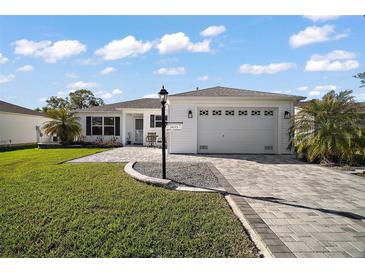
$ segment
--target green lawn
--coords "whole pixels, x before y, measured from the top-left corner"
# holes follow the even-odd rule
[[[98,163],[72,164],[57,164],[60,162],[101,151],[101,149],[52,149],[46,150],[27,149],[0,153],[0,257],[256,257],[257,253],[239,221],[232,212],[222,195],[211,193],[199,193],[179,192],[151,186],[140,183],[128,177],[123,171],[124,164]]]

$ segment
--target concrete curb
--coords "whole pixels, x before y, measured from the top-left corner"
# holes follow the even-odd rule
[[[236,203],[232,198],[231,195],[226,195],[224,196],[227,201],[233,212],[238,218],[243,225],[245,229],[246,229],[252,240],[265,258],[274,258],[273,254],[270,251],[262,240],[261,238],[256,232],[244,216],[243,212],[241,211],[239,207]]]
[[[133,178],[139,181],[144,182],[155,185],[165,187],[171,188],[173,187],[173,183],[171,180],[167,179],[163,179],[151,177],[144,175],[136,171],[133,167],[136,162],[137,161],[131,161],[125,165],[124,171],[128,174]]]
[[[180,191],[201,192],[216,192],[221,193],[226,191],[222,188],[203,188],[199,187],[183,186],[179,186],[175,184],[172,180],[166,179],[157,178],[144,175],[135,170],[133,167],[137,161],[132,161],[128,163],[127,163],[124,169],[125,172],[135,179],[139,181],[158,186]]]

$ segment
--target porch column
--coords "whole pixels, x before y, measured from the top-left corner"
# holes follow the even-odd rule
[[[126,145],[126,114],[124,110],[122,113],[122,144],[125,145]]]

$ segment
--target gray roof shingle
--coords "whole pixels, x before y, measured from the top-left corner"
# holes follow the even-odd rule
[[[105,111],[114,111],[121,108],[131,108],[152,109],[157,109],[161,108],[161,104],[159,99],[151,98],[143,98],[141,99],[140,99],[110,104],[100,106],[92,107],[85,109],[77,110],[77,112],[81,112],[98,111],[100,112]]]
[[[273,93],[257,91],[242,89],[233,88],[217,86],[218,87],[207,88],[186,92],[170,95],[176,97],[184,96],[185,97],[193,97],[197,96],[204,97],[251,97],[270,98],[287,99],[296,100],[300,100],[305,99],[305,97],[290,95],[277,93]]]
[[[40,116],[45,116],[44,114],[33,110],[16,105],[9,103],[0,100],[0,112],[7,112],[14,113],[31,115]]]

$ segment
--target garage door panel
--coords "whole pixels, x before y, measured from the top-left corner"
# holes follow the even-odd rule
[[[223,111],[221,116],[215,116],[211,115],[213,109],[205,109],[203,110],[209,110],[209,114],[206,116],[198,116],[198,151],[201,153],[274,153],[276,146],[275,136],[277,133],[277,119],[276,112],[273,108],[273,116],[266,116],[262,115],[264,112],[267,108],[260,109],[261,115],[259,116],[251,116],[251,109],[247,109],[248,116],[238,116],[238,109],[232,109],[236,111],[234,116],[225,116]]]

